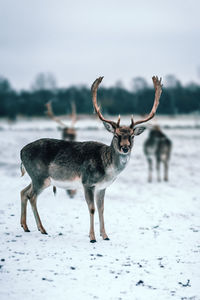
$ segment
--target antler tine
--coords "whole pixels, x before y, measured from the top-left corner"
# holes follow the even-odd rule
[[[77,120],[76,110],[76,106],[74,101],[71,101],[71,106],[72,112],[71,116],[72,120],[72,124],[71,127],[73,127]]]
[[[131,123],[130,128],[133,128],[134,127],[134,123],[133,114],[131,117]]]
[[[48,101],[45,105],[47,109],[47,112],[46,112],[49,117],[53,119],[54,117],[53,111],[52,110],[51,101]]]
[[[118,117],[117,125],[119,128],[120,124],[120,114]]]
[[[52,109],[52,104],[51,106],[52,101],[48,101],[45,105],[47,108],[47,115],[53,120],[63,127],[63,126],[65,127],[66,125],[57,118],[55,117]]]
[[[97,90],[99,85],[103,79],[105,77],[100,77],[96,79],[93,83],[91,87],[92,94],[92,98],[93,104],[95,111],[101,121],[102,120],[104,122],[111,124],[112,126],[116,128],[119,127],[120,118],[118,119],[118,123],[113,122],[115,121],[108,120],[104,118],[100,111],[100,108],[97,103]]]
[[[151,111],[148,116],[144,119],[138,121],[134,123],[133,118],[132,119],[131,125],[135,126],[142,123],[146,122],[153,118],[156,112],[157,108],[159,104],[159,100],[162,92],[162,83],[161,85],[162,78],[158,79],[158,77],[157,76],[153,76],[152,79],[154,86],[155,90],[155,94],[154,103]]]

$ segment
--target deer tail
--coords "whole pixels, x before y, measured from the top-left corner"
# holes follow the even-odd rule
[[[21,173],[21,177],[24,176],[24,175],[26,172],[25,168],[22,162],[21,163],[20,167]]]
[[[57,193],[56,186],[53,186],[53,191],[55,197],[56,195],[56,191]]]

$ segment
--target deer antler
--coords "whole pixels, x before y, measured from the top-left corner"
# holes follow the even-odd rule
[[[102,121],[110,124],[115,128],[119,127],[120,121],[120,117],[119,115],[117,123],[113,121],[105,119],[101,113],[100,110],[100,108],[97,103],[97,90],[99,85],[104,77],[100,77],[96,79],[93,83],[91,87],[92,94],[92,98],[93,104],[95,111],[98,116],[101,121],[102,119]]]
[[[47,108],[47,115],[56,122],[63,127],[67,126],[61,121],[57,118],[55,117],[52,109],[51,101],[47,102],[45,105]]]
[[[73,127],[77,120],[76,107],[75,103],[73,100],[71,103],[72,115],[71,113],[72,122],[71,127]]]
[[[137,125],[148,121],[153,118],[156,112],[157,108],[159,104],[159,100],[162,92],[162,86],[161,82],[162,78],[159,80],[157,76],[153,76],[152,78],[155,90],[155,94],[154,103],[151,111],[148,116],[144,119],[140,120],[136,122],[134,122],[133,117],[133,115],[131,119],[131,123],[130,127],[132,128]]]

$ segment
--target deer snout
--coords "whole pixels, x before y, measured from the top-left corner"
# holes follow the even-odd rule
[[[127,153],[129,151],[130,147],[128,146],[124,146],[120,149],[125,153]]]
[[[126,153],[128,153],[130,151],[131,147],[130,143],[128,139],[122,139],[121,143],[120,144],[121,147],[120,148],[121,152]]]

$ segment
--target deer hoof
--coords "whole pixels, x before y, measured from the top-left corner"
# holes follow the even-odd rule
[[[105,238],[103,239],[105,240],[111,240],[107,237]]]
[[[48,234],[44,228],[39,228],[38,230],[43,234],[48,235]]]
[[[95,243],[96,242],[95,238],[94,240],[90,240],[90,243]]]
[[[28,225],[21,225],[21,226],[24,230],[24,232],[30,232],[30,231],[27,226]]]

